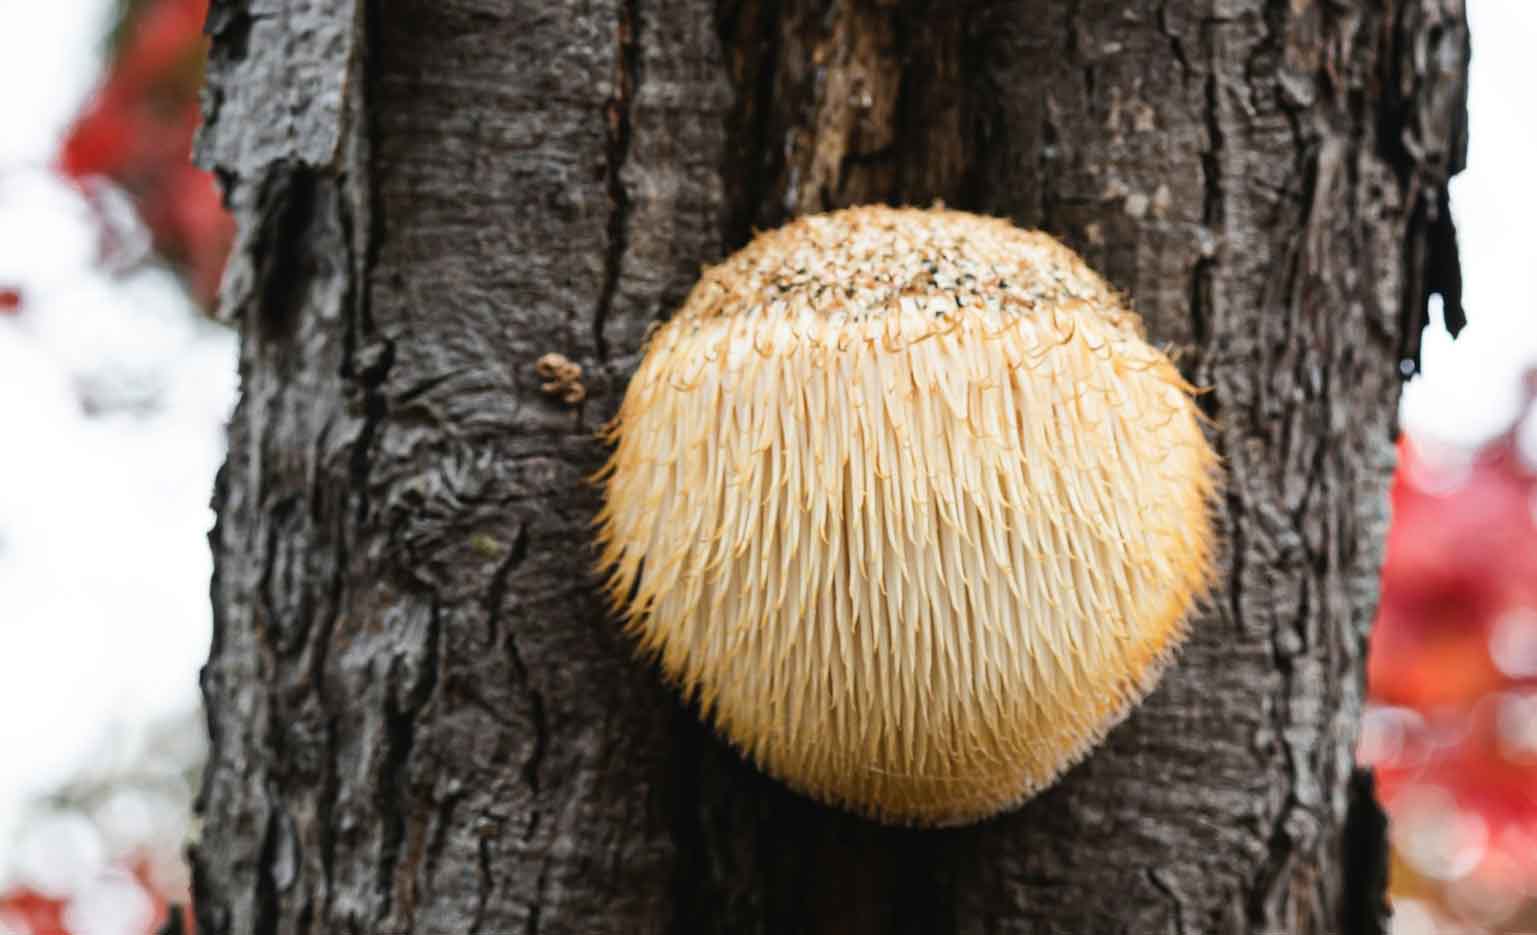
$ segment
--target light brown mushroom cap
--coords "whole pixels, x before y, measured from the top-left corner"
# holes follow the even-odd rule
[[[1045,234],[962,212],[867,207],[808,217],[766,234],[702,276],[678,314],[653,334],[614,424],[600,532],[608,592],[635,637],[726,736],[765,771],[813,798],[891,823],[958,825],[1003,812],[1042,788],[1080,758],[1149,690],[1185,630],[1184,617],[1209,582],[1216,458],[1202,435],[1190,388],[1164,355],[1147,344],[1123,301],[1072,252]]]

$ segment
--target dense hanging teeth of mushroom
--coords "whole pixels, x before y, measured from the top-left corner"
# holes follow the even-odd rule
[[[637,638],[728,737],[766,770],[812,796],[887,820],[935,824],[975,820],[1015,804],[1075,762],[1147,689],[1183,632],[1183,617],[1208,580],[1214,464],[1183,380],[1164,356],[1143,342],[1136,317],[1076,257],[1048,237],[964,213],[867,208],[808,218],[771,233],[705,274],[678,315],[653,335],[615,423],[600,530],[609,595]]]

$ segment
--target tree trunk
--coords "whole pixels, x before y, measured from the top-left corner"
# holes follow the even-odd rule
[[[331,0],[214,0],[202,162],[220,175],[242,230],[222,302],[243,333],[242,394],[215,500],[214,648],[203,678],[212,743],[193,858],[199,933],[1373,932],[1381,926],[1383,824],[1351,762],[1387,512],[1401,366],[1413,359],[1429,291],[1458,318],[1457,267],[1444,183],[1460,162],[1467,33],[1460,0],[786,0]],[[887,829],[803,801],[743,763],[680,705],[602,611],[588,541],[599,492],[586,480],[606,456],[594,432],[616,409],[649,324],[670,314],[704,265],[793,214],[870,201],[924,204],[937,200],[1057,233],[1124,291],[1197,384],[1227,471],[1219,586],[1162,686],[1081,767],[1017,813],[964,830]],[[550,351],[581,364],[587,399],[573,406],[541,391],[535,360]]]

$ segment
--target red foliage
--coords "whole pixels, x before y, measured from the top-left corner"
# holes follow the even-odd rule
[[[19,290],[6,287],[0,287],[0,316],[14,314],[20,310],[22,302]]]
[[[27,935],[78,935],[65,923],[70,904],[69,899],[52,897],[25,887],[19,887],[6,892],[0,892],[0,930],[16,930]],[[134,879],[151,901],[151,920],[143,935],[152,935],[160,930],[170,916],[170,904],[154,884],[148,866],[141,861],[133,864],[131,872]],[[185,935],[195,935],[195,924],[189,912],[183,910],[181,932]]]
[[[1382,798],[1399,831],[1420,818],[1407,813],[1428,801],[1416,791],[1431,790],[1449,805],[1451,824],[1428,825],[1431,829],[1472,828],[1469,866],[1439,874],[1445,886],[1515,887],[1521,900],[1537,896],[1537,709],[1537,466],[1522,454],[1516,433],[1519,422],[1477,451],[1467,452],[1404,439],[1392,495],[1393,523],[1388,540],[1379,615],[1373,631],[1369,664],[1370,693],[1378,714],[1368,719],[1362,754],[1377,770]],[[1528,376],[1524,418],[1537,418],[1537,373]],[[1435,888],[1422,879],[1416,889]]]
[[[1537,490],[1537,476],[1523,462],[1513,437],[1509,433],[1470,456],[1404,441],[1400,446],[1400,466],[1393,490],[1393,523],[1383,575],[1382,601],[1372,641],[1370,680],[1373,697],[1382,702],[1418,708],[1449,704],[1467,705],[1514,681],[1499,669],[1488,647],[1494,626],[1504,613],[1537,606],[1537,526],[1533,522],[1532,496]]]
[[[46,896],[29,889],[21,888],[0,896],[0,924],[26,932],[30,935],[71,935],[64,925],[63,916],[67,903]]]
[[[107,177],[127,192],[152,235],[157,251],[182,273],[192,293],[207,307],[213,302],[234,231],[212,177],[190,163],[191,144],[200,119],[198,93],[206,42],[200,33],[208,0],[150,0],[135,5],[122,30],[109,75],[68,135],[59,158],[60,169],[71,178]]]

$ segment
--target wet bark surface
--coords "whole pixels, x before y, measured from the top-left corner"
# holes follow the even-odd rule
[[[205,933],[1372,932],[1381,926],[1383,824],[1351,762],[1385,526],[1400,373],[1413,360],[1429,292],[1441,293],[1456,323],[1460,287],[1444,182],[1461,163],[1467,36],[1460,0],[1206,0],[948,3],[917,0],[406,0],[215,0],[201,162],[219,174],[242,230],[222,303],[243,334],[242,393],[215,499],[215,643],[203,678],[212,744],[193,859],[198,930]],[[754,772],[683,708],[605,616],[590,567],[599,427],[616,409],[648,326],[678,305],[700,268],[793,214],[870,201],[928,204],[936,200],[1045,229],[1063,238],[1124,291],[1197,384],[1226,468],[1220,584],[1163,685],[1081,766],[1020,812],[972,828],[939,832],[882,828],[808,803]],[[553,352],[582,365],[583,401],[546,393],[535,361]]]

